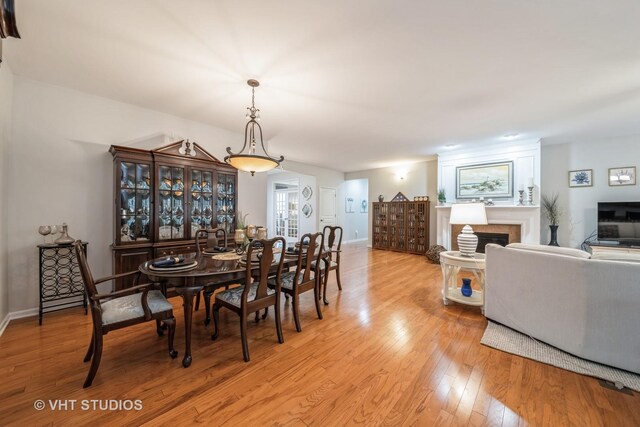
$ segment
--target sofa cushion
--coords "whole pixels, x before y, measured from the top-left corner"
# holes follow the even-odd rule
[[[604,260],[619,261],[633,262],[640,263],[640,253],[631,253],[616,251],[599,251],[592,255],[592,259]]]
[[[520,249],[524,250],[548,253],[569,256],[579,258],[587,259],[591,257],[591,256],[588,252],[573,248],[552,246],[521,243],[513,243],[508,245],[507,244],[507,248]]]

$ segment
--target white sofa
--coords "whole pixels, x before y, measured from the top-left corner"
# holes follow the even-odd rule
[[[592,259],[589,253],[575,249],[536,245],[514,244],[504,247],[488,244],[486,251],[485,317],[540,340],[579,357],[640,374],[640,257],[636,256],[610,254],[598,255],[602,258],[610,257],[614,259]]]

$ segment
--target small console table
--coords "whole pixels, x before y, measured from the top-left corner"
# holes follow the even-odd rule
[[[73,245],[44,244],[38,245],[39,251],[39,282],[40,292],[39,315],[39,325],[41,325],[44,313],[82,305],[87,315],[87,299],[82,278],[78,265]],[[83,242],[83,248],[86,256],[88,242]]]
[[[485,274],[485,254],[480,253],[476,253],[474,258],[462,256],[459,251],[444,251],[439,254],[443,277],[443,288],[442,293],[444,305],[448,305],[450,300],[458,303],[481,307],[484,314],[484,296]],[[472,273],[482,290],[473,290],[473,293],[468,297],[462,295],[460,287],[457,282],[459,271],[468,271]]]

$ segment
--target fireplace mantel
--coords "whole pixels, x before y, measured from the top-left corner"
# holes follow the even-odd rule
[[[486,206],[488,224],[517,224],[521,226],[521,238],[523,243],[532,243],[536,244],[540,243],[540,206],[526,206],[499,205],[495,206]],[[452,248],[451,241],[451,227],[449,222],[451,206],[436,206],[437,218],[437,243],[443,246],[449,250]]]

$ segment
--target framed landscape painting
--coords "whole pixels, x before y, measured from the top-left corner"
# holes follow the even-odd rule
[[[481,164],[459,167],[456,168],[456,198],[461,199],[473,199],[481,197],[500,198],[506,198],[513,197],[513,161],[504,162]]]
[[[579,170],[569,171],[569,187],[591,187],[593,184],[593,169],[585,169],[583,170]]]

